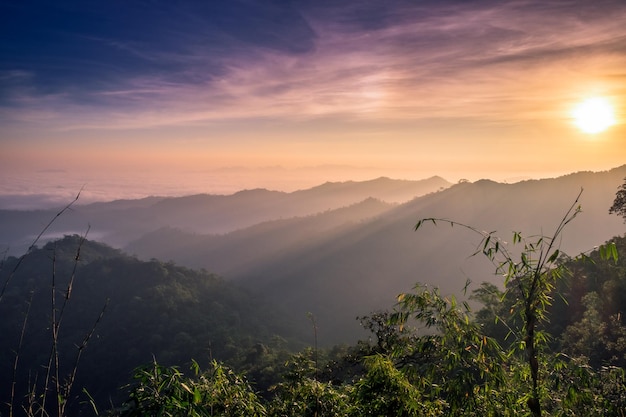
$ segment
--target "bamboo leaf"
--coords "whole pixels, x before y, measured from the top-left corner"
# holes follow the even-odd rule
[[[561,252],[557,249],[556,249],[553,254],[549,257],[548,262],[548,263],[552,263],[555,262],[558,257],[560,253]]]
[[[613,260],[616,264],[618,261],[618,255],[617,248],[614,242],[610,242],[608,243],[600,246],[599,249],[601,259],[606,260]]]

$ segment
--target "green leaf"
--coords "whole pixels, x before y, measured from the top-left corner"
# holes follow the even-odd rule
[[[550,263],[551,263],[555,262],[558,257],[560,253],[560,251],[558,249],[554,251],[554,252],[549,258],[547,262]]]
[[[527,256],[525,252],[522,252],[521,257],[522,264],[525,266],[527,266],[529,265]]]
[[[484,241],[483,250],[486,250],[489,244],[491,239],[491,235],[488,235],[486,239]]]
[[[618,255],[617,248],[614,242],[610,242],[608,243],[600,246],[599,249],[601,259],[606,260],[613,260],[616,264],[618,261]]]

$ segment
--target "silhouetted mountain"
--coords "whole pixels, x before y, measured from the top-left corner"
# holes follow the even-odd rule
[[[367,194],[384,193],[391,199],[393,186],[403,190],[413,184],[383,179],[362,183],[331,183],[292,193],[250,190],[227,196],[192,196],[183,198],[159,199],[137,209],[118,202],[119,211],[106,212],[107,204],[98,206],[111,222],[97,229],[98,216],[91,222],[96,232],[115,226],[116,235],[129,241],[140,236],[127,249],[145,258],[173,259],[188,266],[206,268],[238,282],[286,309],[291,317],[301,318],[303,327],[308,326],[306,312],[313,312],[318,318],[321,342],[327,344],[352,340],[361,333],[353,318],[376,309],[390,307],[398,293],[409,291],[416,282],[439,286],[444,293],[459,293],[468,278],[477,284],[485,280],[500,281],[493,275],[494,267],[482,257],[471,257],[480,238],[463,229],[428,225],[417,232],[413,230],[418,219],[428,217],[448,218],[484,230],[495,230],[504,239],[510,239],[514,230],[527,235],[551,233],[582,188],[582,213],[567,228],[563,236],[562,249],[571,254],[590,249],[625,230],[621,218],[607,214],[618,188],[626,175],[626,165],[606,172],[581,172],[557,178],[502,184],[487,180],[461,183],[437,192],[427,194],[393,207],[371,199],[353,205],[343,203]],[[79,206],[69,217],[80,215],[84,221],[90,212]],[[214,230],[209,234],[203,234],[204,228],[228,228],[237,229],[221,234]],[[340,210],[327,209],[332,203],[343,204]],[[431,179],[430,185],[439,183],[441,179]]]
[[[316,231],[306,227],[306,222],[300,219],[269,223],[223,236],[196,237],[183,247],[169,246],[167,252],[177,255],[176,261],[223,271],[228,279],[234,279],[262,294],[288,310],[305,325],[307,312],[313,312],[318,318],[321,340],[329,344],[356,337],[361,334],[353,318],[376,309],[389,307],[400,292],[409,291],[417,281],[442,288],[443,293],[459,294],[468,278],[477,284],[488,279],[498,284],[493,265],[480,256],[472,257],[480,238],[459,227],[427,225],[415,233],[414,226],[420,218],[431,217],[448,218],[483,230],[496,231],[505,240],[510,239],[514,230],[526,235],[551,234],[582,188],[583,192],[580,201],[582,212],[567,228],[563,236],[562,250],[573,255],[590,249],[623,232],[624,226],[621,219],[608,213],[618,187],[626,176],[626,165],[607,172],[583,172],[552,179],[525,181],[513,184],[502,184],[487,180],[458,184],[440,192],[426,195],[383,212],[373,218],[356,223],[345,223],[340,227]],[[149,236],[145,240],[153,243],[173,241],[167,234],[159,237]]]
[[[121,247],[147,233],[166,227],[174,228],[191,233],[216,234],[226,233],[267,221],[315,214],[355,204],[369,198],[390,202],[401,202],[448,187],[450,184],[438,176],[419,181],[407,181],[384,178],[361,182],[328,183],[314,188],[288,193],[260,189],[243,191],[230,195],[198,195],[174,198],[153,197],[139,200],[123,200],[106,203],[73,206],[71,215],[60,216],[55,222],[48,235],[52,238],[74,233],[81,234],[91,225],[90,237],[117,247]],[[0,243],[10,245],[11,253],[18,254],[24,251],[43,227],[59,210],[22,211],[12,210],[0,210]]]
[[[584,191],[580,201],[583,212],[566,228],[561,248],[568,253],[575,254],[590,249],[623,232],[625,228],[620,218],[607,214],[616,190],[626,176],[626,166],[604,173],[581,173],[551,180],[529,181],[509,185],[485,181],[456,185],[442,192],[422,197],[389,211],[375,219],[314,243],[305,249],[285,254],[267,263],[256,265],[234,277],[291,310],[295,317],[309,311],[317,314],[321,335],[333,344],[349,335],[358,336],[352,318],[376,309],[388,307],[398,293],[409,291],[417,281],[442,288],[443,293],[459,294],[468,278],[477,284],[483,281],[502,282],[494,273],[494,266],[481,256],[467,258],[477,249],[478,237],[460,228],[427,225],[416,232],[412,231],[418,219],[428,217],[448,218],[488,231],[496,231],[505,240],[511,239],[513,231],[520,231],[527,236],[542,233],[550,235],[583,186]]]
[[[327,236],[333,236],[340,232],[373,217],[378,216],[394,207],[394,205],[370,198],[359,203],[347,207],[309,216],[269,221],[222,235],[202,235],[183,232],[179,229],[163,228],[147,234],[125,247],[126,251],[147,259],[154,258],[174,261],[191,267],[206,268],[224,276],[238,276],[259,264],[268,262],[284,253],[292,252],[299,248],[307,248],[311,242],[315,242]]]

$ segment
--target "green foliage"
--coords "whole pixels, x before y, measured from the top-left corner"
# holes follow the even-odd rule
[[[547,395],[544,375],[546,371],[539,366],[543,361],[541,356],[548,347],[550,336],[541,326],[548,321],[548,312],[553,300],[552,296],[555,287],[568,273],[566,266],[560,262],[562,254],[558,246],[563,230],[581,211],[578,201],[582,193],[582,189],[574,202],[566,212],[552,235],[525,238],[520,232],[513,232],[511,248],[493,232],[484,232],[469,226],[444,219],[431,218],[420,220],[416,226],[416,230],[428,222],[435,224],[442,222],[453,226],[458,225],[481,236],[481,240],[477,247],[475,254],[482,254],[495,264],[496,272],[503,276],[505,289],[504,297],[513,301],[510,308],[513,318],[507,325],[513,338],[508,356],[523,354],[528,371],[528,391],[523,397],[533,417],[542,417],[542,403],[546,403]],[[611,245],[601,251],[604,258],[610,257],[617,260],[617,251]],[[436,323],[430,315],[419,313],[418,318],[425,319],[427,324]],[[499,320],[497,312],[492,309],[491,313]],[[487,290],[478,295],[486,298]],[[448,329],[442,328],[444,334]],[[525,379],[523,374],[521,380]]]
[[[424,397],[418,389],[403,372],[397,369],[390,358],[378,354],[365,358],[366,375],[355,384],[353,397],[356,411],[355,416],[424,417],[443,416],[445,401],[436,399],[431,401]]]
[[[394,314],[387,311],[376,311],[367,316],[357,317],[363,327],[375,336],[376,342],[373,349],[375,353],[379,353],[386,354],[412,343],[412,333],[404,324],[394,319]]]
[[[195,361],[192,368],[195,374],[193,378],[187,378],[175,367],[165,367],[158,364],[155,360],[150,366],[137,369],[134,376],[136,382],[130,391],[129,398],[120,412],[120,416],[201,416],[256,417],[265,415],[265,409],[251,387],[243,377],[222,364],[213,361],[209,371],[202,373],[198,365]]]
[[[558,354],[551,358],[544,364],[547,370],[545,378],[546,382],[545,386],[549,394],[545,402],[545,410],[547,415],[562,416],[623,416],[626,409],[626,381],[623,369],[614,367],[604,367],[600,369],[594,369],[588,365],[586,358],[573,359],[562,354]]]
[[[330,382],[319,381],[316,376],[318,372],[314,358],[315,353],[311,348],[290,357],[285,366],[283,376],[283,381],[270,388],[273,398],[269,405],[269,415],[278,417],[301,416],[349,416],[352,408],[350,401],[350,395],[352,387],[346,384],[341,384],[336,385]]]
[[[618,258],[614,254],[626,252],[626,237],[616,238],[591,253],[572,259],[560,258],[568,272],[567,278],[556,282],[555,288],[549,295],[552,299],[552,305],[547,307],[546,320],[540,325],[543,333],[554,336],[544,346],[544,352],[539,358],[539,368],[545,370],[542,374],[541,397],[545,415],[622,416],[625,410],[626,387],[624,377],[624,356],[626,352],[626,335],[623,318],[620,312],[626,300],[626,263],[623,256]],[[502,292],[489,284],[484,284],[474,292],[473,298],[485,306],[475,314],[476,320],[487,333],[501,338],[505,329],[518,327],[520,322],[511,313],[516,302],[513,291]],[[508,385],[501,388],[500,392],[518,390],[527,383],[529,375],[526,367],[520,368],[509,363]],[[508,360],[523,359],[520,355],[512,355]]]
[[[612,241],[590,253],[586,257],[567,261],[567,267],[571,272],[570,278],[556,289],[567,301],[557,298],[551,312],[551,322],[546,328],[550,333],[562,336],[554,342],[555,348],[570,356],[586,356],[591,366],[597,369],[603,366],[611,366],[626,367],[626,318],[623,313],[623,307],[626,303],[626,258],[622,256],[617,259],[610,253],[626,253],[626,237],[615,237]]]
[[[590,292],[583,297],[581,301],[585,307],[585,312],[581,321],[567,328],[562,337],[562,344],[563,348],[572,354],[578,356],[585,356],[595,363],[597,360],[596,355],[601,354],[602,338],[606,330],[607,323],[602,321],[599,309],[601,304],[599,296],[596,292]]]
[[[352,407],[350,394],[352,387],[342,385],[336,386],[329,382],[322,382],[308,377],[297,381],[293,381],[289,383],[281,383],[274,387],[275,396],[269,405],[269,415],[279,417],[283,417],[300,416],[304,417],[325,416],[348,416],[352,415]]]
[[[507,294],[495,285],[487,282],[482,282],[479,287],[473,290],[470,299],[479,302],[483,307],[473,314],[473,319],[481,328],[484,334],[492,337],[503,346],[510,346],[511,342],[509,336],[513,331],[513,327],[519,326],[518,322],[514,324],[515,318],[511,316],[512,306],[513,302]]]
[[[399,295],[398,311],[392,318],[393,322],[403,325],[413,319],[426,328],[427,334],[415,338],[413,343],[402,350],[393,352],[400,365],[412,378],[412,382],[425,391],[432,401],[442,398],[448,403],[450,413],[458,413],[462,410],[469,411],[478,411],[485,405],[481,403],[492,390],[501,387],[505,376],[502,371],[503,355],[500,347],[494,339],[483,334],[479,325],[471,320],[469,307],[467,303],[458,304],[454,297],[443,298],[437,289],[431,289],[417,284],[413,293]]]

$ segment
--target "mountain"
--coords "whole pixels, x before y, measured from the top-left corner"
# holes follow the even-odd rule
[[[166,227],[147,234],[125,246],[124,250],[145,259],[155,258],[165,260],[171,260],[177,263],[196,268],[205,268],[226,277],[235,277],[244,274],[256,265],[267,262],[283,253],[291,252],[299,248],[305,248],[313,241],[317,241],[327,236],[332,236],[392,209],[396,206],[370,197],[362,202],[338,209],[303,217],[295,217],[269,221],[221,235],[206,235],[185,232],[179,229]]]
[[[123,200],[106,203],[96,203],[87,205],[73,204],[71,215],[58,216],[47,235],[51,239],[74,233],[83,234],[90,225],[89,237],[120,248],[145,234],[166,227],[174,228],[188,233],[221,234],[273,220],[312,215],[359,203],[368,198],[372,198],[391,203],[405,202],[418,196],[444,189],[452,184],[437,176],[427,179],[418,181],[393,180],[388,178],[379,178],[372,181],[328,183],[309,189],[288,193],[258,189],[241,191],[231,195],[210,195],[204,194],[172,198],[153,197],[137,200]],[[12,254],[23,253],[46,224],[58,213],[59,209],[31,211],[0,210],[0,243],[8,245]]]
[[[0,380],[0,414],[5,415],[16,355],[19,350],[16,377],[16,401],[20,405],[32,383],[39,392],[53,347],[53,314],[59,329],[56,348],[59,353],[59,374],[65,381],[81,353],[74,394],[84,388],[96,399],[98,405],[107,407],[112,399],[121,393],[119,388],[127,383],[134,368],[149,363],[155,358],[162,364],[186,366],[192,358],[205,365],[213,358],[236,363],[253,351],[258,343],[269,343],[277,335],[290,340],[293,346],[299,347],[297,334],[299,330],[291,327],[289,318],[263,301],[261,297],[205,271],[197,271],[155,260],[144,262],[100,243],[81,239],[77,236],[67,236],[29,252],[21,261],[9,256],[0,266],[0,284],[8,284],[0,299]],[[84,349],[78,349],[92,330],[93,332]],[[25,330],[20,348],[20,336],[23,324]],[[79,408],[78,400],[71,405]]]
[[[582,211],[564,232],[560,248],[571,255],[588,250],[625,231],[621,218],[607,214],[618,187],[626,176],[626,165],[606,172],[581,172],[557,178],[525,181],[513,184],[502,184],[487,180],[458,184],[441,191],[422,196],[367,218],[317,230],[309,225],[324,218],[294,219],[271,222],[223,235],[189,237],[164,230],[162,235],[149,235],[129,246],[130,250],[145,257],[169,256],[178,262],[214,270],[267,298],[284,308],[305,326],[307,311],[317,315],[321,341],[330,344],[352,340],[362,335],[354,319],[375,310],[392,307],[398,293],[410,291],[416,281],[440,287],[445,294],[460,294],[468,278],[476,285],[484,280],[502,284],[490,262],[479,256],[471,257],[481,237],[459,227],[426,225],[416,232],[413,228],[419,219],[429,217],[447,218],[485,231],[496,231],[503,240],[510,240],[514,230],[526,236],[551,233],[582,189],[580,200]],[[149,252],[162,243],[167,250]]]
[[[427,217],[447,218],[482,230],[495,231],[505,240],[509,240],[515,230],[526,236],[551,233],[581,190],[581,212],[565,231],[560,248],[571,255],[588,250],[623,232],[624,226],[620,218],[608,213],[618,187],[626,176],[626,165],[606,172],[581,172],[555,178],[504,184],[486,180],[461,183],[436,191],[443,180],[436,178],[415,183],[382,178],[367,182],[328,183],[308,190],[286,193],[263,190],[248,190],[228,196],[197,196],[80,206],[61,217],[93,225],[89,237],[108,242],[116,240],[120,246],[144,259],[172,260],[190,267],[210,270],[251,290],[283,309],[303,327],[308,326],[307,312],[313,313],[318,318],[320,342],[328,345],[353,340],[363,335],[354,318],[378,309],[391,308],[398,293],[410,291],[416,281],[440,287],[445,294],[460,294],[468,278],[476,285],[485,280],[500,283],[492,264],[479,256],[471,257],[481,237],[462,228],[427,225],[416,232],[413,228],[419,219]],[[390,199],[415,193],[419,185],[424,192],[411,200],[391,205],[375,195]],[[28,220],[30,213],[14,213]],[[7,227],[10,222],[2,215],[2,223]]]

